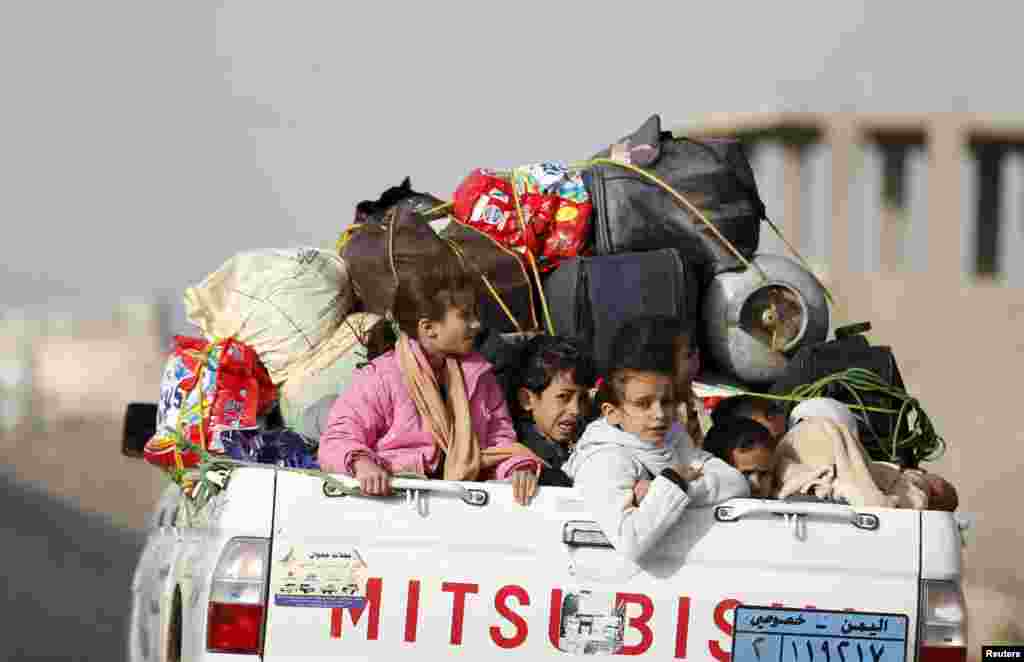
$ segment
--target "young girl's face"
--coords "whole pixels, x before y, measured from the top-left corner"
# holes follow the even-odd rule
[[[662,443],[675,418],[675,413],[677,404],[672,376],[646,372],[637,372],[627,371],[623,398],[621,404],[617,406],[607,403],[602,406],[602,412],[611,424],[619,426],[623,431],[633,434],[644,441],[656,444]]]
[[[474,351],[474,341],[480,330],[480,325],[475,303],[464,305],[448,305],[444,317],[439,321],[429,321],[421,332],[425,337],[425,344],[433,353],[458,356],[469,354]]]

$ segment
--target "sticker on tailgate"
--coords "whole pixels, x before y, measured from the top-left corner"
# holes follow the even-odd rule
[[[275,561],[272,586],[275,606],[284,606],[323,608],[360,608],[366,605],[365,593],[367,578],[367,566],[356,549],[307,551],[300,548],[293,548],[282,558]]]
[[[746,606],[740,605],[735,608],[732,662],[905,662],[908,616],[900,614],[874,613]]]

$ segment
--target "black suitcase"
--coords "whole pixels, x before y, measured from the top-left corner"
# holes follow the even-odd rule
[[[772,385],[771,392],[778,394],[788,393],[798,386],[810,383],[850,368],[859,368],[874,371],[886,384],[902,389],[906,388],[890,346],[872,346],[864,335],[847,333],[841,328],[836,330],[837,339],[802,348],[791,360],[784,375]],[[882,412],[867,412],[851,409],[860,419],[860,437],[873,460],[894,461],[890,456],[891,449],[879,449],[879,439],[886,440],[891,437],[896,421],[896,415]],[[898,410],[899,402],[887,395],[867,392],[859,392],[865,406]],[[821,394],[849,405],[857,405],[857,399],[842,385],[832,384]],[[895,460],[904,466],[915,467],[918,461],[908,449],[901,449]]]
[[[599,374],[605,374],[609,348],[615,334],[625,321],[642,316],[663,315],[695,321],[698,308],[698,282],[693,268],[676,249],[667,248],[648,252],[577,258],[565,262],[545,279],[544,291],[557,334],[579,338],[592,349]]]
[[[671,133],[661,131],[660,118],[655,114],[636,132],[620,140],[620,144],[628,142],[632,164],[658,177],[696,206],[745,258],[749,259],[758,248],[761,221],[765,216],[765,207],[759,195],[751,166],[741,143],[733,138],[674,138]],[[592,228],[595,253],[601,255],[650,250],[667,247],[679,248],[687,258],[700,264],[703,279],[707,280],[716,273],[743,265],[718,238],[694,215],[665,190],[647,178],[619,166],[602,164],[586,170],[584,180],[593,200]],[[610,149],[596,155],[607,158]]]

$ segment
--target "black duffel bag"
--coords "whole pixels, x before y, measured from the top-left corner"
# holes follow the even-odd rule
[[[836,329],[836,339],[804,347],[796,353],[787,366],[786,371],[771,387],[771,392],[780,395],[790,393],[799,386],[813,383],[824,378],[851,368],[859,368],[871,371],[886,384],[902,390],[905,386],[891,347],[873,345],[855,329],[870,329],[870,324],[864,323]],[[920,459],[910,448],[897,449],[897,457],[891,457],[891,450],[885,443],[893,434],[897,415],[883,412],[861,410],[854,408],[850,410],[859,418],[860,437],[873,460],[894,461],[904,466],[916,467]],[[881,392],[863,391],[857,394],[865,406],[898,411],[900,403],[894,398]],[[821,395],[851,405],[858,405],[857,399],[849,389],[837,382],[825,387]],[[787,409],[791,410],[795,403],[791,403]]]
[[[730,138],[677,138],[662,130],[659,115],[653,115],[640,129],[594,157],[607,158],[617,152],[628,154],[630,163],[656,176],[691,202],[747,260],[758,248],[761,221],[765,216],[765,207],[759,195],[753,173],[741,142]],[[675,247],[700,264],[705,281],[718,272],[743,266],[739,260],[695,215],[655,182],[635,172],[615,164],[597,164],[585,171],[584,179],[593,202],[592,220],[594,252],[601,255]]]
[[[607,369],[608,350],[615,334],[626,321],[643,316],[667,316],[690,321],[696,321],[699,287],[694,270],[681,253],[673,248],[647,252],[576,258],[564,262],[545,279],[544,291],[557,334],[578,338],[592,349],[598,374],[604,374]]]

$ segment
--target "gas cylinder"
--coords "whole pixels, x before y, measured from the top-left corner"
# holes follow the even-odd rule
[[[830,325],[830,313],[824,287],[812,273],[793,260],[773,254],[758,254],[751,259],[752,267],[720,273],[713,278],[704,296],[703,317],[707,350],[714,364],[730,376],[752,385],[769,385],[781,376],[789,360],[801,346],[825,341]]]

